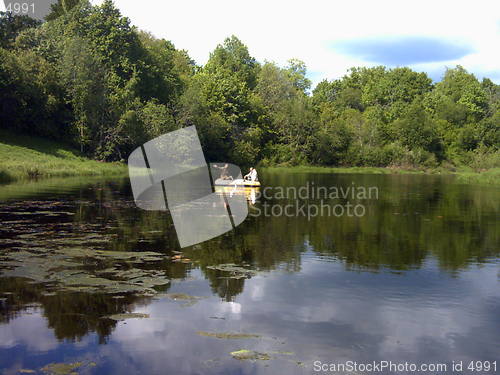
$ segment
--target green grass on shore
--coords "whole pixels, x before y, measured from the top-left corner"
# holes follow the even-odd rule
[[[78,152],[63,144],[42,138],[16,134],[0,129],[0,182],[6,183],[26,179],[32,179],[46,177],[89,176],[122,175],[126,173],[126,165],[122,163],[108,163],[96,161],[80,156]]]
[[[494,168],[484,171],[480,172],[476,172],[469,168],[464,168],[453,173],[460,182],[469,183],[477,183],[493,185],[500,185],[500,168]]]
[[[0,129],[0,184],[14,181],[47,177],[94,176],[114,176],[127,175],[127,166],[122,163],[109,163],[94,161],[79,155],[78,151],[60,143],[42,138],[16,134]],[[369,167],[331,167],[309,166],[296,166],[292,167],[269,167],[263,168],[267,173],[275,171],[297,173],[352,173],[375,174],[433,174],[454,175],[458,181],[466,183],[474,183],[500,185],[500,168],[494,168],[484,171],[475,171],[471,168],[463,167],[453,171],[442,168],[422,170],[416,169]]]
[[[301,166],[285,167],[278,166],[274,167],[268,167],[262,168],[269,172],[280,171],[288,171],[292,173],[347,173],[370,174],[381,174],[404,173],[424,173],[419,171],[401,170],[397,170],[393,169],[377,167],[335,167],[313,166]]]
[[[468,183],[491,184],[500,185],[500,168],[494,168],[483,171],[475,171],[469,167],[462,167],[452,170],[442,168],[419,170],[421,169],[408,169],[388,167],[332,167],[310,166],[296,166],[292,167],[268,167],[264,168],[266,172],[284,171],[292,173],[326,173],[349,174],[424,174],[453,175],[459,182]]]

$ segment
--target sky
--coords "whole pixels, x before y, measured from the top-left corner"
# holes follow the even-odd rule
[[[234,34],[247,45],[251,54],[259,61],[273,61],[282,66],[291,58],[298,58],[306,63],[309,77],[315,84],[324,79],[334,79],[342,77],[350,67],[385,65],[389,67],[408,66],[418,71],[425,71],[436,81],[440,80],[446,68],[461,65],[481,79],[485,76],[500,84],[500,0],[479,0],[464,2],[444,0],[396,1],[305,1],[255,0],[249,1],[227,0],[200,1],[196,0],[114,0],[121,13],[130,18],[133,25],[150,32],[157,37],[171,40],[177,48],[187,50],[197,64],[204,64],[208,60],[210,52],[227,37]],[[96,5],[103,0],[91,0]]]

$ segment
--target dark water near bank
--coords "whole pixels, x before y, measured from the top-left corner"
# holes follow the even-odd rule
[[[465,374],[470,361],[495,361],[500,374],[500,220],[500,193],[497,187],[459,184],[449,177],[412,175],[342,175],[274,172],[262,175],[263,186],[301,187],[310,184],[347,189],[377,187],[378,195],[332,199],[278,197],[276,188],[250,206],[251,215],[235,231],[180,251],[171,218],[167,212],[148,212],[135,208],[128,180],[52,180],[0,187],[0,373],[19,374],[21,369],[40,373],[75,372],[83,374],[313,374],[313,362],[332,363],[382,361],[419,364],[446,363],[449,370],[434,373],[451,373],[451,362],[463,361]],[[363,205],[364,215],[307,215],[307,210],[322,204],[345,206],[349,203]],[[241,350],[256,351],[258,359],[236,359],[229,353]],[[123,320],[123,313],[147,314]],[[305,205],[305,216],[297,210],[296,205]],[[280,215],[289,204],[291,215]],[[71,364],[58,367],[50,363]]]

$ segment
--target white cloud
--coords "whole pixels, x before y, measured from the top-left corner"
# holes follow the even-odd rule
[[[6,325],[0,325],[0,348],[8,349],[20,344],[27,347],[29,350],[40,351],[47,351],[55,349],[58,345],[58,342],[53,333],[47,326],[46,321],[43,317],[40,311],[29,311],[28,314],[19,316],[13,319]]]
[[[252,2],[239,2],[224,0],[214,2],[200,1],[177,1],[161,2],[150,0],[141,1],[115,0],[117,6],[137,27],[151,32],[156,36],[170,40],[179,48],[188,50],[191,57],[201,64],[206,62],[211,51],[228,36],[234,34],[248,46],[252,55],[260,61],[269,60],[284,65],[289,58],[298,58],[305,61],[315,80],[341,77],[350,66],[365,66],[371,64],[335,52],[329,46],[333,41],[357,38],[372,38],[394,35],[421,35],[443,38],[449,41],[470,44],[476,52],[459,60],[436,64],[433,69],[460,64],[481,76],[483,72],[499,71],[500,51],[500,31],[498,26],[500,10],[500,1],[477,1],[472,5],[449,0],[443,1],[425,0],[410,4],[394,0],[378,2],[371,1],[351,2],[317,1],[302,2],[257,0]]]
[[[372,38],[396,35],[419,35],[443,38],[448,41],[468,44],[474,48],[475,52],[458,60],[415,66],[416,70],[431,71],[435,72],[460,64],[480,77],[490,74],[496,74],[496,82],[500,81],[500,25],[500,2],[496,0],[479,0],[472,3],[461,3],[451,0],[424,0],[414,3],[410,3],[393,0],[348,2],[315,0],[307,2],[276,0],[278,1],[257,0],[250,2],[223,0],[212,2],[200,0],[187,1],[125,0],[114,0],[117,6],[138,28],[152,32],[155,36],[171,40],[177,48],[186,49],[198,64],[205,64],[212,50],[227,37],[233,34],[240,38],[249,48],[252,55],[260,61],[269,60],[284,66],[289,58],[298,58],[305,61],[315,83],[324,78],[340,78],[351,66],[368,66],[372,64],[333,51],[330,46],[334,41],[358,38]],[[103,0],[91,0],[96,5]]]

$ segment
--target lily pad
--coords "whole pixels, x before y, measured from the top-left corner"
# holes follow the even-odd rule
[[[98,250],[93,253],[95,253],[95,257],[99,259],[112,258],[118,260],[127,260],[134,259],[146,261],[160,261],[166,259],[161,253],[149,252],[135,252],[113,251],[108,251]]]
[[[231,356],[236,359],[241,360],[249,360],[253,361],[258,360],[270,360],[271,358],[268,354],[264,353],[262,353],[250,350],[242,349],[243,350],[234,351],[230,353]]]
[[[188,307],[192,306],[205,297],[193,296],[187,294],[181,293],[170,293],[165,295],[167,296],[167,297],[175,301],[185,301],[185,303],[181,304],[181,307]]]
[[[212,332],[198,331],[197,334],[201,336],[218,338],[219,339],[245,339],[260,338],[261,336],[259,335],[243,333],[232,333],[216,332]]]
[[[74,370],[75,370],[83,366],[83,362],[75,362],[73,363],[53,363],[49,364],[42,368],[41,369],[45,374],[52,375],[66,375],[75,374]]]
[[[14,277],[27,278],[36,283],[56,283],[53,287],[54,291],[62,290],[77,292],[100,293],[132,293],[153,295],[157,293],[152,287],[167,285],[171,281],[164,276],[164,272],[156,270],[146,270],[135,268],[123,270],[118,267],[110,267],[100,270],[88,271],[88,257],[96,260],[109,259],[113,262],[128,261],[134,259],[133,263],[143,264],[147,261],[162,259],[161,254],[152,252],[124,252],[96,251],[83,248],[71,247],[69,248],[60,248],[50,252],[37,253],[32,250],[28,251],[23,250],[5,253],[0,259],[0,275],[4,277]]]
[[[122,321],[128,319],[138,319],[149,318],[149,314],[135,313],[124,313],[120,314],[115,314],[107,316],[105,317],[116,321]]]
[[[194,296],[182,293],[170,293],[166,295],[171,299],[176,300],[189,300],[189,301],[202,299],[204,297]]]
[[[110,286],[118,284],[116,281],[112,281],[108,279],[97,277],[87,274],[82,274],[78,275],[75,275],[65,280],[65,284],[71,286],[98,286],[103,287]]]
[[[258,271],[251,269],[242,267],[232,263],[228,263],[226,264],[222,264],[211,266],[207,266],[207,270],[208,269],[216,270],[224,272],[228,272],[230,278],[249,278],[258,274]]]
[[[149,287],[157,286],[161,285],[165,285],[170,283],[170,279],[164,279],[156,277],[138,277],[131,280],[135,285],[137,283],[144,286]]]

